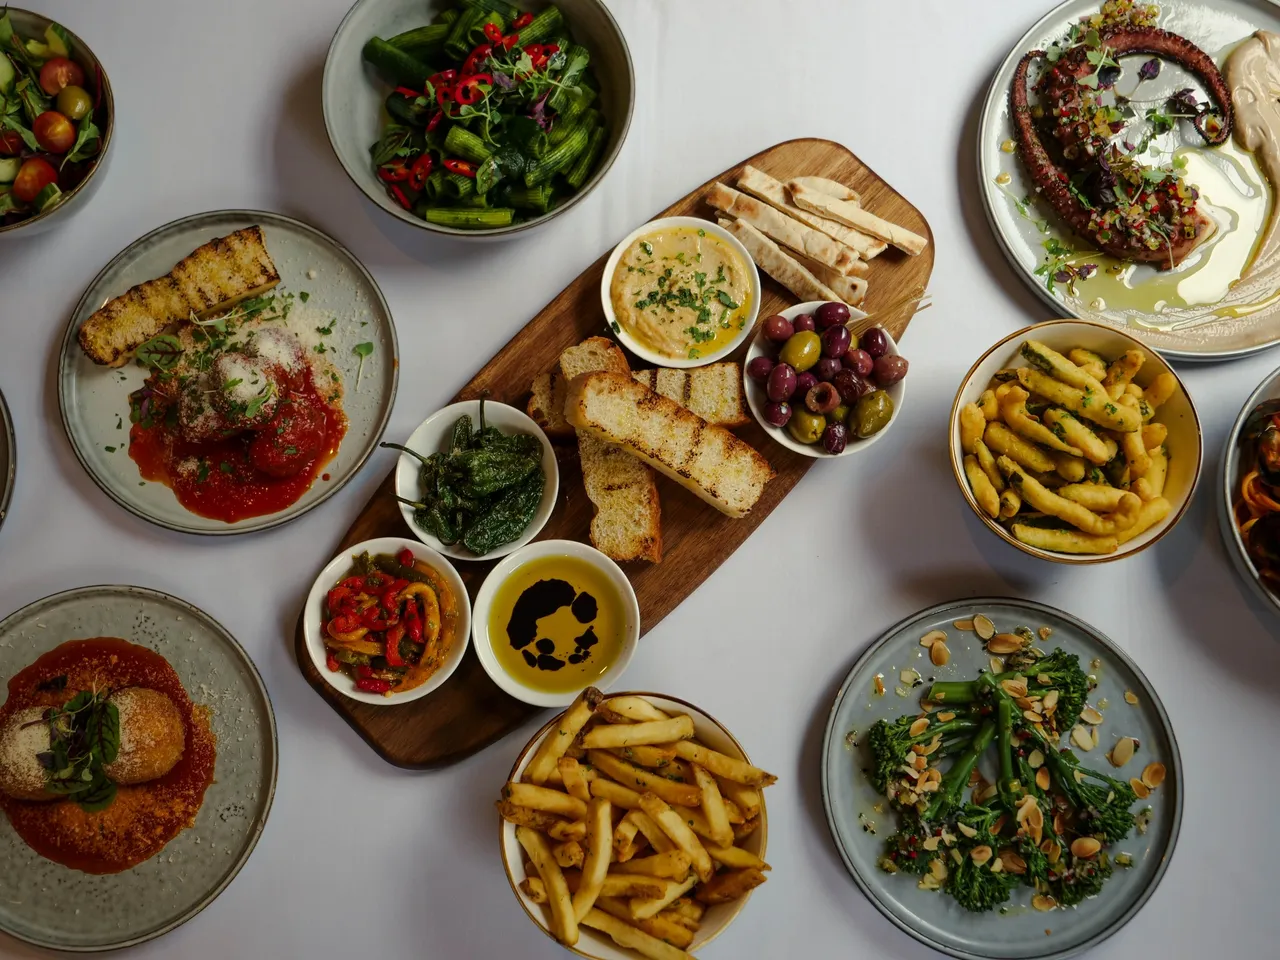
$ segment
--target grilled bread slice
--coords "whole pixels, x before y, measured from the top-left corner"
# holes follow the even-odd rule
[[[766,460],[757,451],[724,428],[716,426],[623,374],[613,373],[588,373],[570,381],[567,388],[565,417],[581,434],[583,430],[634,454],[730,516],[744,518],[759,499],[767,482],[776,475]]]
[[[115,367],[124,364],[136,348],[174,324],[194,316],[199,319],[232,309],[238,302],[262,294],[278,284],[281,279],[265,246],[262,228],[254,225],[203,245],[179,262],[167,275],[138,285],[106,303],[83,323],[77,336],[82,349],[96,363]]]
[[[639,460],[623,449],[580,430],[577,435],[584,488],[596,511],[590,526],[591,543],[608,556],[619,561],[644,560],[660,562],[662,551],[660,502],[653,472]],[[560,358],[561,376],[564,380],[593,371],[610,371],[620,377],[630,379],[629,366],[620,348],[607,338],[595,337],[565,350]]]
[[[746,407],[740,366],[734,362],[722,362],[687,370],[682,369],[659,368],[633,373],[634,379],[701,417],[708,422],[727,428],[735,428],[751,423]]]
[[[542,428],[549,438],[566,440],[575,436],[574,430],[563,417],[565,389],[565,379],[558,371],[537,375],[531,386],[531,396],[526,409],[527,414]]]

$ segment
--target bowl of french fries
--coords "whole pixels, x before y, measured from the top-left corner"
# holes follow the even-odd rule
[[[1143,550],[1173,528],[1188,507],[1201,472],[1203,448],[1200,424],[1190,397],[1171,366],[1139,341],[1108,325],[1061,319],[1026,328],[999,341],[973,365],[957,393],[951,416],[951,459],[955,477],[969,505],[993,532],[1023,551],[1039,558],[1068,563],[1108,562]]]
[[[766,881],[767,816],[762,790],[777,778],[751,765],[743,749],[722,725],[685,701],[662,695],[627,693],[608,696],[588,687],[565,712],[547,723],[522,750],[496,805],[501,817],[501,850],[508,879],[524,911],[543,931],[576,954],[598,960],[685,960],[725,929],[741,910],[753,889]]]

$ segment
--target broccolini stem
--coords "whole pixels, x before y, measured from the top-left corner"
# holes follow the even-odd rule
[[[991,743],[995,735],[995,722],[988,720],[982,724],[966,752],[960,755],[943,779],[941,787],[930,804],[923,817],[926,822],[936,817],[939,811],[945,809],[968,783],[969,778],[981,755]]]

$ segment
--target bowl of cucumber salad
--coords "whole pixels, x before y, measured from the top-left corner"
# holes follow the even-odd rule
[[[357,0],[339,27],[328,50],[323,81],[324,116],[331,145],[351,180],[379,207],[402,221],[435,233],[490,239],[521,233],[569,209],[602,181],[625,140],[633,109],[634,76],[629,50],[616,22],[601,0],[558,0],[554,3],[510,3],[505,0]]]

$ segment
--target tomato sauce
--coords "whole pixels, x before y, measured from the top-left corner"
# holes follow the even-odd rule
[[[172,666],[157,653],[118,638],[71,640],[41,656],[9,681],[7,702],[0,709],[0,727],[17,711],[35,706],[59,706],[83,689],[141,686],[163,692],[175,703],[185,726],[186,746],[181,760],[166,776],[133,786],[119,785],[114,802],[104,810],[89,814],[71,800],[44,802],[19,801],[0,794],[0,804],[18,835],[41,856],[67,867],[93,874],[119,873],[151,858],[183,830],[193,825],[206,791],[214,779],[216,741],[209,724],[208,708],[193,704]],[[68,677],[64,690],[41,690],[39,685],[60,676]]]
[[[161,416],[148,428],[137,422],[131,426],[129,453],[144,479],[166,484],[186,509],[200,516],[229,523],[282,511],[297,501],[310,488],[325,465],[335,457],[348,424],[339,401],[320,396],[309,369],[299,390],[291,391],[293,396],[323,412],[326,423],[325,445],[313,461],[291,477],[272,477],[256,469],[249,459],[249,445],[256,434],[247,433],[208,442],[190,442],[175,425],[166,424]],[[179,464],[193,459],[201,465],[195,469],[179,470]]]

